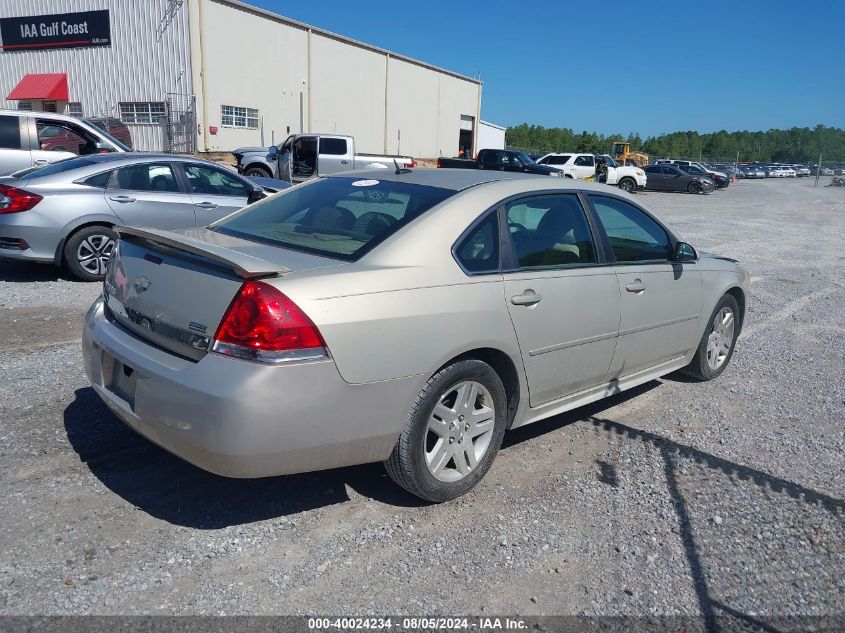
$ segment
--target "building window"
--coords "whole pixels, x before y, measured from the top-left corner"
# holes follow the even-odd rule
[[[257,109],[242,107],[223,105],[221,108],[221,118],[223,126],[252,129],[257,129],[259,122],[259,115]]]
[[[152,124],[158,123],[160,119],[165,117],[165,104],[162,102],[119,102],[121,120],[125,123]]]
[[[19,101],[18,104],[18,110],[27,111],[32,111],[33,109],[32,102],[30,101]]]
[[[66,110],[67,115],[77,117],[82,117],[82,106],[80,102],[68,102]]]

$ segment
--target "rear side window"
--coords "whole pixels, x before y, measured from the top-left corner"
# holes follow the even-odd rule
[[[532,268],[578,264],[589,264],[597,262],[591,233],[582,207],[575,194],[556,194],[521,199],[511,202],[506,208],[509,230],[520,268]]]
[[[547,158],[545,162],[550,165],[562,165],[566,164],[570,157],[571,156],[552,156]]]
[[[633,262],[667,260],[669,253],[669,239],[666,231],[649,216],[632,205],[615,198],[591,196],[592,204],[607,235],[616,261],[621,262]]]
[[[305,186],[298,186],[246,208],[213,228],[217,231],[246,239],[345,260],[355,260],[410,222],[455,193],[453,190],[387,180],[381,181],[348,177],[321,179]]]
[[[112,173],[112,171],[108,171],[102,173],[91,176],[81,181],[81,185],[82,184],[93,187],[105,189],[107,186]]]
[[[476,273],[487,272],[496,272],[499,268],[499,244],[498,215],[495,211],[488,214],[486,218],[472,228],[466,236],[455,249],[455,253],[459,261],[468,272]]]
[[[19,124],[19,120],[17,116],[0,116],[0,149],[21,149],[21,141]]]
[[[347,155],[347,143],[346,139],[334,138],[320,138],[319,143],[319,153],[325,155]]]
[[[37,169],[31,172],[28,177],[31,179],[39,178],[75,169],[81,167],[89,166],[95,164],[95,160],[83,157],[74,157],[58,161]]]
[[[574,165],[579,166],[594,166],[594,156],[579,156],[574,160]]]

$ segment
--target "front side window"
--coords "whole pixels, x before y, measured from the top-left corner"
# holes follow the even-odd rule
[[[509,203],[506,208],[508,227],[520,269],[527,268],[596,263],[595,248],[583,208],[575,194],[556,194],[520,199]]]
[[[189,183],[190,191],[197,194],[247,197],[249,193],[246,183],[237,177],[221,169],[199,164],[189,163],[184,165],[185,173]]]
[[[492,272],[498,271],[499,265],[499,242],[498,215],[495,211],[488,214],[486,218],[476,225],[460,243],[455,250],[457,258],[466,270],[473,273]]]
[[[19,118],[16,116],[0,115],[0,149],[13,149],[17,150],[21,149],[21,140],[19,124]]]
[[[120,112],[120,118],[122,122],[134,124],[154,124],[159,122],[159,120],[165,117],[165,104],[162,102],[122,102],[119,104]]]
[[[92,154],[101,151],[95,146],[100,140],[87,130],[74,124],[47,120],[38,120],[36,124],[39,146],[39,150],[49,151],[69,152],[78,155]]]
[[[669,258],[670,241],[666,231],[655,221],[644,212],[630,204],[619,199],[599,196],[589,196],[599,219],[605,230],[616,261],[623,262],[661,261]]]
[[[661,167],[658,165],[648,165],[650,166],[646,166],[643,170],[645,173],[652,174],[659,174],[661,171]]]
[[[573,163],[577,166],[594,166],[594,156],[578,156]]]
[[[410,222],[455,193],[454,190],[387,180],[379,181],[354,177],[331,177],[293,188],[248,207],[214,227],[216,231],[250,240],[335,258],[354,261]]]
[[[221,122],[223,126],[248,129],[257,129],[259,125],[259,114],[257,109],[250,108],[239,106],[221,105]]]
[[[115,179],[112,183],[113,188],[137,191],[180,192],[172,167],[166,164],[154,163],[145,163],[119,169]]]

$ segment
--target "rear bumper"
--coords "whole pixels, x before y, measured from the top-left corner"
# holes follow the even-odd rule
[[[198,362],[186,360],[149,345],[107,320],[99,300],[86,315],[83,336],[84,366],[91,384],[109,408],[134,430],[165,449],[203,469],[229,477],[248,478],[303,472],[383,460],[388,457],[399,435],[413,397],[420,389],[419,379],[408,378],[358,385],[347,384],[340,376],[333,361],[325,360],[278,366],[267,366],[209,353]],[[115,376],[125,366],[132,369],[132,377],[125,380]]]
[[[32,226],[25,223],[25,217],[28,212],[0,215],[0,257],[47,263],[54,263],[57,249],[62,240],[61,232],[53,227]]]

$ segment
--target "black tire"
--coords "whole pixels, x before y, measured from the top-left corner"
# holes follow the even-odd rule
[[[260,166],[250,166],[244,171],[244,175],[248,177],[272,177],[272,173],[266,167]]]
[[[688,188],[688,192],[692,194],[698,194],[702,193],[703,189],[701,183],[694,181],[689,183]]]
[[[710,316],[695,354],[690,364],[681,371],[689,377],[697,381],[707,381],[715,379],[722,374],[729,364],[732,357],[741,328],[743,318],[736,298],[730,294],[725,294],[720,299]],[[713,368],[708,361],[708,345],[710,336],[714,331],[714,321],[723,308],[732,310],[734,322],[732,337],[729,349],[722,362],[717,368]]]
[[[385,463],[386,471],[396,483],[409,492],[426,500],[439,503],[457,498],[470,490],[484,477],[499,449],[507,426],[507,398],[501,379],[490,366],[480,360],[468,359],[456,362],[442,369],[429,379],[411,406],[403,429],[391,455]],[[448,482],[435,478],[426,463],[425,454],[429,433],[428,424],[436,405],[465,380],[480,383],[491,394],[494,411],[492,434],[489,444],[476,466],[459,480]]]
[[[107,226],[96,225],[82,228],[68,238],[63,249],[63,257],[66,269],[75,277],[83,281],[101,281],[105,275],[105,266],[118,238],[117,233]],[[91,257],[85,259],[83,255],[90,253]]]
[[[572,175],[570,174],[565,174],[564,178],[573,179],[574,179]]]
[[[620,180],[617,186],[624,191],[630,194],[636,193],[637,186],[634,179],[629,177],[625,177]]]

